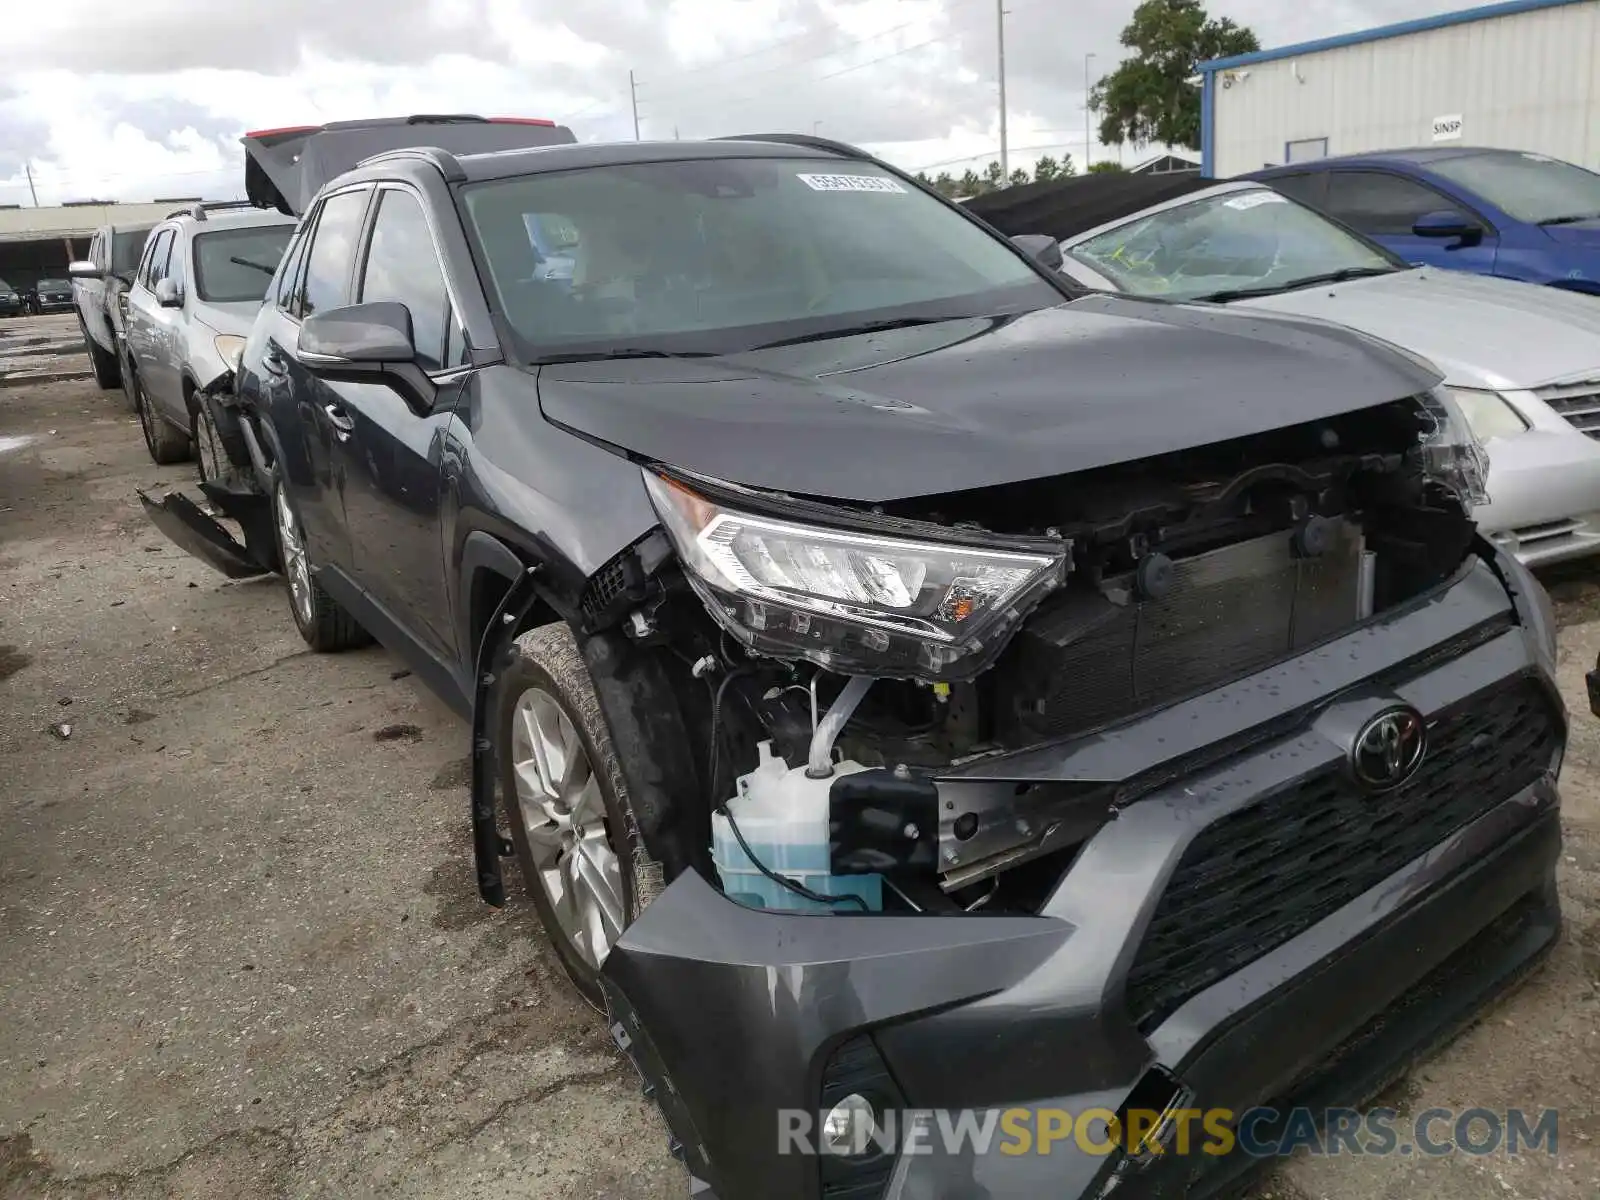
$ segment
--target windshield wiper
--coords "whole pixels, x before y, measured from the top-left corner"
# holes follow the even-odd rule
[[[1600,212],[1573,214],[1548,218],[1537,222],[1538,226],[1545,227],[1572,224],[1595,220],[1600,220]]]
[[[537,356],[530,361],[535,365],[551,365],[555,364],[628,359],[682,359],[716,357],[715,353],[708,351],[669,351],[645,348],[622,347],[618,348],[600,348]]]
[[[751,350],[763,350],[871,333],[936,324],[963,318],[947,317],[901,317],[867,322],[779,339],[754,346]]]
[[[230,256],[229,262],[235,264],[258,270],[270,276],[276,273],[276,265],[272,266],[235,256]]]
[[[1387,267],[1348,268],[1288,281],[1275,285],[1223,290],[1194,297],[1193,300],[1223,303],[1234,300],[1268,296],[1308,287],[1394,273],[1401,268]]]

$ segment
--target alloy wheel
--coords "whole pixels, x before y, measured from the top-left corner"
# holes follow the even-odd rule
[[[302,535],[295,515],[289,503],[285,489],[281,482],[276,486],[274,509],[284,574],[290,593],[291,603],[302,624],[308,626],[313,623],[311,584],[309,568]]]
[[[608,834],[600,783],[580,735],[556,699],[545,690],[532,686],[517,699],[512,717],[512,760],[518,804],[540,885],[563,933],[582,959],[595,970],[601,966],[627,923],[621,864]]]

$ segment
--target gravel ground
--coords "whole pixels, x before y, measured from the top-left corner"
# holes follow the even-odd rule
[[[481,1197],[646,1200],[685,1194],[684,1175],[666,1153],[664,1130],[594,1016],[566,988],[525,901],[496,914],[478,903],[470,876],[464,727],[379,649],[329,657],[305,652],[276,579],[228,583],[166,542],[138,511],[135,487],[187,478],[188,467],[153,468],[120,396],[74,380],[0,390],[0,1028],[0,1200],[31,1198]],[[1559,1156],[1297,1158],[1258,1191],[1260,1197],[1339,1200],[1565,1199],[1600,1195],[1600,780],[1600,727],[1583,704],[1582,672],[1600,650],[1600,588],[1582,571],[1551,581],[1565,621],[1562,674],[1575,729],[1567,764],[1566,938],[1546,967],[1468,1033],[1384,1098],[1409,1114],[1435,1106],[1561,1108]]]

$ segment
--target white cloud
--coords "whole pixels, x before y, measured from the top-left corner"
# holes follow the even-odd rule
[[[247,128],[422,111],[551,116],[569,121],[581,139],[632,137],[628,71],[637,72],[641,123],[647,138],[780,130],[812,132],[870,146],[906,167],[982,165],[998,151],[993,0],[597,0],[581,5],[541,0],[312,0],[57,0],[37,5],[14,0],[7,10],[0,60],[0,203],[29,202],[21,164],[30,163],[42,202],[102,196],[236,195],[242,186],[237,136]],[[1007,44],[1010,138],[1016,165],[1062,150],[1083,158],[1084,53],[1094,52],[1096,75],[1114,68],[1134,0],[1009,0]],[[1320,6],[1289,6],[1278,0],[1213,0],[1209,9],[1254,28],[1268,46],[1456,8],[1458,0],[1344,0]]]

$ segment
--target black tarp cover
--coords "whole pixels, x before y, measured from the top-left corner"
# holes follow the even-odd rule
[[[1043,234],[1062,240],[1143,209],[1215,185],[1219,180],[1201,177],[1198,173],[1172,174],[1097,173],[1017,186],[979,195],[962,205],[1006,235]]]

